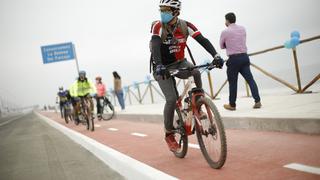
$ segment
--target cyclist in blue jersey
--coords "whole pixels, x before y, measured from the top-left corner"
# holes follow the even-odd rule
[[[57,94],[56,103],[59,104],[60,111],[61,115],[61,118],[64,118],[63,109],[64,104],[68,102],[70,99],[70,95],[68,91],[69,90],[64,90],[62,86],[61,87],[60,85],[59,90]]]

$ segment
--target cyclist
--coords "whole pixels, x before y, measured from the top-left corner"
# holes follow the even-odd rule
[[[97,107],[97,114],[98,120],[101,120],[102,109],[101,100],[103,100],[106,94],[106,89],[104,83],[103,84],[101,76],[97,76],[96,79],[96,85],[95,83],[97,93],[96,97]]]
[[[80,102],[81,98],[88,98],[90,102],[90,104],[91,112],[93,113],[94,106],[93,101],[91,97],[96,95],[96,90],[93,84],[86,76],[86,72],[84,71],[79,71],[79,76],[77,80],[72,84],[69,90],[70,92],[70,94],[74,101],[74,115],[76,124],[80,123],[79,122],[79,117],[78,117],[80,110]]]
[[[181,8],[181,2],[178,0],[161,0],[159,5],[160,9],[161,20],[153,22],[151,30],[152,34],[150,45],[153,63],[153,74],[159,85],[165,97],[166,101],[164,108],[164,112],[165,140],[170,150],[175,152],[179,147],[179,146],[175,139],[174,134],[172,131],[174,129],[173,124],[174,113],[176,100],[177,100],[175,79],[168,76],[168,70],[193,66],[194,65],[187,61],[184,55],[184,50],[186,46],[187,37],[190,36],[196,40],[213,57],[212,63],[215,63],[218,67],[222,68],[223,60],[217,53],[215,49],[208,39],[205,38],[192,23],[178,18]],[[192,71],[188,72],[181,72],[176,75],[178,78],[185,79],[193,75],[197,88],[202,88],[202,84],[200,71],[197,68]]]
[[[64,91],[62,85],[61,87],[60,85],[59,90],[57,94],[56,100],[56,104],[60,104],[59,105],[61,116],[61,118],[64,118],[63,112],[63,108],[64,104],[68,102],[69,100],[69,94],[67,90]]]

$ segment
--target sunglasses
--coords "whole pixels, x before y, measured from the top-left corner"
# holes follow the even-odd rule
[[[160,7],[159,11],[162,12],[173,12],[171,8],[169,7]]]

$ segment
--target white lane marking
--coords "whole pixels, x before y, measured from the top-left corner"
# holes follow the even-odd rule
[[[12,122],[22,117],[20,115],[19,117],[15,117],[15,118],[9,120],[2,123],[0,123],[0,126],[2,126]]]
[[[292,164],[288,164],[283,167],[288,168],[300,171],[311,173],[315,174],[320,175],[320,168],[318,167],[309,166],[301,164],[295,163],[290,163]]]
[[[177,178],[167,174],[150,166],[132,158],[113,149],[97,141],[77,132],[62,125],[49,118],[46,117],[35,111],[33,112],[37,115],[50,125],[63,133],[71,139],[85,148],[91,152],[97,157],[110,167],[118,172],[127,179],[130,180],[134,179],[149,180],[149,179],[160,180],[166,179],[167,180],[178,180]]]
[[[191,148],[200,149],[200,148],[198,144],[194,144],[190,143],[187,145]]]
[[[114,128],[108,128],[108,130],[113,131],[118,131],[118,129]]]
[[[96,127],[101,127],[101,125],[97,124],[93,125]]]
[[[131,133],[131,135],[141,137],[146,137],[147,135],[146,134],[138,133]]]

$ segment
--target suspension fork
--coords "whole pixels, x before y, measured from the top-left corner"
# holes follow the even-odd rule
[[[191,104],[192,110],[194,115],[195,123],[196,128],[200,130],[203,135],[204,132],[203,127],[200,121],[200,107],[198,107],[197,101],[199,98],[203,98],[204,97],[204,93],[202,92],[198,92],[196,93],[192,93],[191,100]]]

